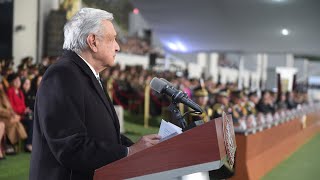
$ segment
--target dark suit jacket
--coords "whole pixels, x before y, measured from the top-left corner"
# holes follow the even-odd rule
[[[127,156],[127,147],[133,143],[125,137],[120,135],[119,122],[113,106],[108,95],[103,91],[98,81],[86,63],[76,54],[67,50],[57,63],[53,65],[48,69],[43,77],[36,99],[34,117],[33,148],[31,160],[30,175],[30,180],[59,180],[72,179],[76,180],[87,179],[92,179],[94,170],[107,164]]]

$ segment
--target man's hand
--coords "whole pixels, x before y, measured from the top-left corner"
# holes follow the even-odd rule
[[[129,147],[129,152],[128,156],[129,156],[140,151],[152,146],[159,143],[159,141],[161,138],[162,137],[156,134],[149,134],[151,135],[146,135],[140,138],[140,140],[136,143]]]

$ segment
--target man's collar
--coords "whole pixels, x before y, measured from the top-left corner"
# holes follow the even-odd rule
[[[91,67],[93,66],[89,64],[82,56],[77,53],[76,53],[89,67],[97,79],[100,79],[99,73],[97,73],[93,67]]]

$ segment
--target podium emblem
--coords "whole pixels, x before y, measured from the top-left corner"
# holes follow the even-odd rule
[[[233,126],[232,121],[231,122],[224,111],[222,115],[223,126],[223,130],[224,142],[226,150],[227,160],[232,169],[235,161],[235,154],[236,148],[234,140],[232,135],[234,134]]]

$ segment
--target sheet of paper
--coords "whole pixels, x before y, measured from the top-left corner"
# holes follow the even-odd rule
[[[182,133],[182,128],[179,127],[175,125],[170,122],[166,122],[172,127],[173,127],[178,134]]]
[[[169,122],[167,122],[164,120],[162,120],[160,126],[160,128],[158,134],[159,135],[163,138],[159,141],[162,141],[179,134],[182,133],[182,129],[179,127]]]

